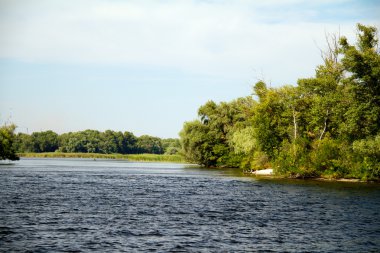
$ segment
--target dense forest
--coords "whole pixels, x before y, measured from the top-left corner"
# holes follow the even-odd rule
[[[50,130],[49,131],[35,132],[29,135],[24,133],[19,133],[14,136],[13,144],[13,149],[19,153],[32,152],[36,153],[47,152],[79,153],[124,154],[140,154],[144,153],[153,154],[176,154],[180,149],[180,144],[178,139],[161,139],[157,137],[153,137],[148,135],[143,135],[137,138],[132,132],[117,132],[110,130],[102,132],[94,130],[89,130],[65,133],[60,135]]]
[[[210,167],[216,166],[240,167],[252,170],[272,167],[277,174],[292,177],[312,177],[377,179],[380,177],[380,59],[378,45],[377,28],[358,24],[357,29],[357,42],[351,45],[346,38],[335,35],[326,35],[328,49],[322,52],[323,64],[316,68],[314,77],[298,79],[297,86],[286,85],[278,88],[271,87],[263,81],[258,81],[253,88],[253,95],[228,102],[217,103],[210,101],[199,108],[198,113],[199,119],[185,123],[180,135],[186,160]]]

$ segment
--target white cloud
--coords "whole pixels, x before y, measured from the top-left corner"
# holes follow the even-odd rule
[[[263,71],[266,77],[276,82],[282,80],[286,82],[292,81],[304,74],[312,74],[315,66],[319,61],[319,53],[316,43],[320,46],[324,45],[324,31],[335,32],[340,28],[342,34],[352,36],[356,20],[324,23],[306,19],[306,14],[313,16],[311,6],[303,10],[295,7],[304,3],[300,0],[276,1],[265,1],[172,1],[14,1],[0,1],[3,10],[0,13],[0,58],[14,58],[27,61],[76,63],[85,64],[124,64],[176,68],[186,72],[227,77],[247,76],[255,77],[255,71]]]

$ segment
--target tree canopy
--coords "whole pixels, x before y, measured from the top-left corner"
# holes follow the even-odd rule
[[[179,139],[163,139],[147,135],[137,137],[132,133],[128,131],[124,132],[108,130],[102,132],[95,130],[89,130],[65,133],[60,135],[50,130],[49,131],[35,132],[29,135],[24,133],[18,133],[14,138],[13,149],[20,153],[29,152],[34,152],[38,153],[43,152],[56,152],[54,151],[72,153],[97,153],[110,154],[114,153],[125,154],[136,154],[141,153],[162,154],[166,152],[172,154],[176,154],[180,149]]]
[[[351,45],[346,38],[333,35],[327,37],[328,49],[322,54],[323,64],[316,67],[315,77],[299,79],[296,86],[287,85],[276,88],[270,87],[263,81],[257,82],[253,88],[253,97],[239,98],[229,103],[209,101],[199,108],[197,121],[185,122],[181,135],[182,150],[187,160],[207,166],[228,166],[255,169],[273,167],[277,173],[294,177],[312,177],[317,176],[334,177],[379,178],[380,174],[380,141],[380,60],[376,27],[357,24],[357,42]]]
[[[0,160],[19,160],[19,158],[16,153],[16,151],[14,147],[15,134],[14,133],[16,126],[13,124],[9,125],[5,125],[1,127],[0,128]]]

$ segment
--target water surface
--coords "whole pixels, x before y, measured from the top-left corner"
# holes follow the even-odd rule
[[[263,180],[247,177],[228,169],[204,169],[178,164],[126,162],[122,161],[74,159],[24,159],[11,165],[0,165],[0,251],[59,252],[115,252],[119,251],[132,252],[248,252],[256,251],[291,252],[380,252],[380,188],[378,184],[333,183],[306,181]]]

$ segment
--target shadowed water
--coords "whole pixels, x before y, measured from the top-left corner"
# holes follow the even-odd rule
[[[203,169],[176,164],[152,163],[136,163],[121,161],[99,161],[67,159],[24,159],[11,165],[0,165],[0,251],[59,252],[119,252],[147,252],[151,251],[168,252],[243,252],[251,251],[298,252],[380,252],[380,187],[376,184],[331,183],[305,181],[259,180],[235,174],[231,170]]]

